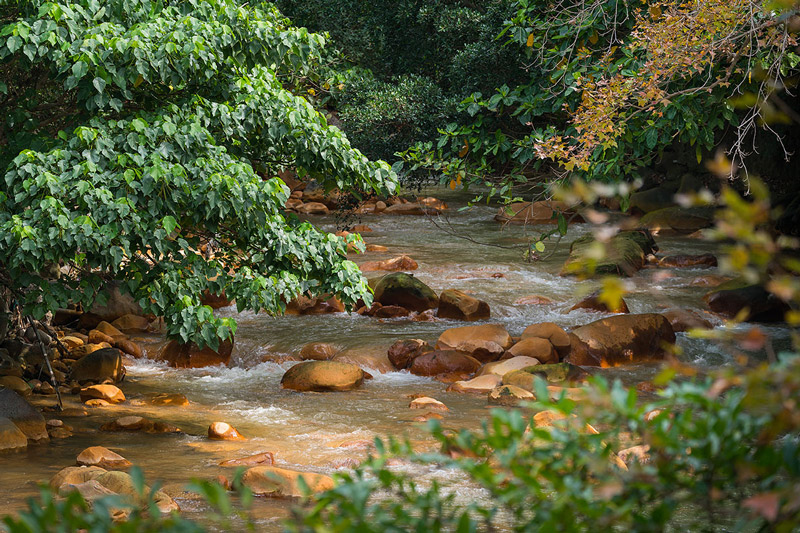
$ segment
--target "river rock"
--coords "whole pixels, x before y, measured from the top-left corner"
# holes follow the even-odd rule
[[[662,267],[677,268],[704,267],[716,267],[718,263],[717,258],[712,254],[691,255],[672,255],[661,258],[658,262],[658,266]]]
[[[310,297],[302,295],[287,303],[285,314],[290,315],[316,315],[345,312],[344,304],[335,296],[323,295],[316,297]]]
[[[407,317],[411,314],[409,310],[403,307],[394,305],[384,306],[377,302],[373,304],[375,309],[367,313],[368,316],[372,316],[378,318],[398,318]]]
[[[468,353],[482,362],[490,362],[496,360],[509,348],[513,345],[513,340],[504,327],[498,324],[488,324],[476,326],[467,326],[445,330],[440,336],[436,344],[437,350],[454,350]]]
[[[132,463],[120,455],[102,446],[93,446],[83,450],[77,457],[77,464],[80,466],[96,466],[105,469],[125,469],[130,467]]]
[[[507,206],[501,207],[495,217],[495,220],[502,223],[523,224],[554,224],[558,221],[553,217],[557,213],[563,213],[568,222],[573,213],[571,206],[563,202],[552,200],[545,201],[525,202],[514,203]],[[573,221],[577,221],[582,222],[584,219],[576,217]]]
[[[565,330],[556,324],[551,322],[544,322],[542,323],[534,324],[527,327],[523,332],[521,336],[523,340],[528,338],[535,337],[546,339],[550,342],[561,357],[566,356],[569,352],[570,344],[570,340],[569,336]]]
[[[402,370],[410,366],[413,360],[417,357],[425,353],[433,351],[433,348],[426,342],[420,339],[397,340],[388,350],[388,359],[397,370]]]
[[[180,406],[180,407],[189,405],[189,402],[186,396],[180,393],[160,393],[149,400],[152,405],[163,406]]]
[[[369,261],[358,266],[362,272],[387,271],[394,272],[409,271],[418,269],[418,263],[410,257],[406,255],[402,255],[394,258],[378,261]]]
[[[76,348],[85,344],[83,340],[74,335],[66,335],[60,339],[60,342],[70,351]]]
[[[714,290],[706,294],[703,298],[711,311],[727,318],[733,318],[746,308],[745,320],[752,322],[782,322],[785,318],[785,314],[790,308],[788,304],[759,285],[749,285],[740,280],[733,280],[720,285]]]
[[[253,494],[274,497],[281,497],[298,498],[304,496],[297,479],[301,477],[312,494],[318,493],[333,489],[335,485],[333,479],[327,475],[290,470],[271,466],[256,466],[247,470],[242,477],[242,484],[250,489]]]
[[[218,294],[211,292],[208,288],[201,293],[200,298],[201,303],[214,309],[219,309],[230,306],[233,302],[227,296],[224,291]]]
[[[712,329],[713,325],[707,320],[692,310],[682,309],[670,309],[662,313],[669,321],[672,327],[674,332],[683,332],[692,329]]]
[[[618,315],[602,319],[574,329],[572,333],[586,346],[587,350],[583,352],[572,349],[567,360],[573,364],[588,366],[598,366],[607,367],[652,360],[662,360],[667,356],[669,347],[675,343],[675,334],[669,322],[663,315],[653,313],[647,314]]]
[[[291,367],[283,376],[281,382],[282,388],[300,391],[345,391],[355,389],[363,383],[365,375],[362,369],[353,364],[331,361],[306,361]]]
[[[414,375],[431,377],[435,376],[451,374],[472,374],[480,368],[481,364],[478,360],[460,351],[446,350],[437,350],[420,355],[413,359],[409,371]]]
[[[103,424],[100,428],[101,431],[117,432],[118,431],[134,431],[150,433],[177,433],[181,431],[179,428],[162,422],[156,422],[140,416],[131,415],[118,418],[114,421]]]
[[[87,338],[87,342],[70,350],[70,356],[72,359],[79,360],[88,355],[97,351],[108,348],[112,348],[108,343],[92,344],[88,342],[88,336]]]
[[[657,235],[689,234],[712,226],[714,222],[714,214],[712,209],[701,207],[686,208],[674,206],[649,212],[640,219],[640,224]]]
[[[598,291],[588,296],[570,308],[569,311],[583,309],[607,313],[625,314],[630,312],[626,302],[621,297],[616,306],[611,307],[605,302],[601,300],[599,291]]]
[[[500,385],[492,389],[487,396],[489,404],[508,406],[515,406],[524,401],[531,401],[535,400],[534,394],[529,391],[517,386],[516,385]]]
[[[549,383],[572,382],[584,380],[588,375],[585,371],[576,366],[562,362],[562,363],[543,365],[537,365],[514,371],[509,372],[503,375],[503,384],[507,384],[514,385],[532,392],[534,389],[534,382],[536,377],[543,379]]]
[[[148,331],[150,324],[149,320],[145,317],[133,314],[127,314],[118,318],[110,324],[123,333],[139,333]]]
[[[116,348],[123,352],[135,358],[142,358],[144,354],[141,347],[135,342],[129,339],[117,339],[111,344]]]
[[[597,241],[592,234],[587,234],[573,241],[570,247],[570,254],[561,271],[560,275],[576,275],[587,277],[610,274],[625,276],[631,276],[644,266],[646,256],[658,249],[649,231],[645,230],[621,231],[607,242]],[[602,258],[597,258],[598,248],[602,253]]]
[[[397,305],[413,311],[419,312],[437,307],[439,299],[435,292],[429,287],[413,276],[405,273],[392,273],[384,276],[377,281],[374,287],[374,300],[384,305]]]
[[[8,375],[0,377],[0,386],[13,391],[23,397],[29,397],[32,393],[32,389],[25,380],[17,376]]]
[[[106,335],[112,339],[120,337],[125,337],[125,334],[124,334],[110,323],[105,321],[102,321],[93,329]],[[89,341],[92,342],[91,338],[91,333],[90,331]]]
[[[470,380],[457,381],[451,384],[446,391],[464,393],[478,393],[485,394],[487,393],[499,385],[502,381],[501,376],[489,373],[487,374],[478,376]],[[489,363],[493,364],[497,363]]]
[[[98,299],[90,308],[87,314],[96,316],[101,321],[111,322],[126,314],[143,315],[143,310],[131,295],[120,293],[121,283],[115,281],[109,283],[103,288],[102,293],[107,299],[105,303],[101,305]]]
[[[12,451],[26,448],[28,440],[25,434],[8,418],[0,416],[0,452]]]
[[[140,496],[132,477],[128,473],[117,471],[109,471],[100,474],[93,478],[98,483],[113,492],[123,496],[135,503],[141,503]],[[174,511],[179,511],[180,509],[176,502],[170,497],[161,491],[157,491],[152,495],[156,506],[162,514],[167,514]],[[144,494],[150,494],[150,487],[144,485]]]
[[[673,182],[672,186],[668,186],[661,185],[650,189],[633,192],[630,196],[629,206],[632,211],[647,213],[674,206],[674,195],[677,191],[677,183]]]
[[[329,208],[325,205],[319,202],[306,202],[296,207],[296,209],[299,213],[306,214],[321,215],[325,215],[329,213]]]
[[[345,350],[335,355],[331,360],[337,362],[352,364],[356,365],[364,370],[385,373],[394,371],[395,367],[390,361],[387,354],[378,349],[366,347],[362,348]]]
[[[84,402],[91,399],[100,399],[113,404],[124,402],[126,399],[122,391],[116,386],[108,384],[103,384],[99,385],[94,385],[81,389],[80,394],[80,399]]]
[[[102,474],[107,472],[106,469],[96,466],[71,466],[62,469],[53,476],[49,483],[51,489],[57,492],[65,485],[76,485],[88,481],[97,477]]]
[[[459,290],[451,289],[446,289],[440,295],[437,316],[441,318],[447,318],[468,321],[472,321],[486,319],[490,318],[490,310],[489,306],[485,301],[479,300]]]
[[[519,341],[507,350],[503,356],[506,360],[521,357],[532,358],[543,364],[558,363],[559,357],[555,349],[549,340],[537,337],[529,337]]]
[[[89,332],[89,343],[97,344],[102,343],[113,344],[114,340],[113,338],[98,330],[94,329]]]
[[[433,398],[423,396],[412,400],[409,405],[409,409],[426,409],[438,411],[449,411],[449,408],[443,403]]]
[[[208,346],[201,349],[194,343],[181,343],[176,340],[172,340],[166,345],[162,349],[156,360],[165,361],[170,366],[174,368],[200,368],[219,365],[227,366],[229,363],[234,343],[232,339],[228,339],[219,343],[219,348],[215,350]]]
[[[314,360],[319,361],[332,359],[331,358],[341,350],[330,344],[319,342],[312,342],[303,346],[298,354],[302,360]]]
[[[412,215],[419,216],[427,214],[434,215],[440,212],[435,207],[431,207],[417,203],[401,203],[389,206],[381,212],[384,214],[391,215]]]
[[[490,375],[494,375],[501,377],[510,372],[527,368],[541,364],[539,360],[535,358],[524,356],[517,356],[495,362],[484,364],[477,376]]]
[[[247,440],[236,429],[226,422],[214,422],[210,424],[207,433],[209,439],[216,440],[225,440],[229,441],[242,440]]]
[[[46,428],[46,423],[41,413],[16,392],[6,388],[0,388],[0,416],[10,420],[25,434],[28,439],[33,441],[46,440],[49,438]]]
[[[548,305],[553,303],[552,299],[545,296],[539,295],[530,295],[521,297],[514,301],[514,305]]]
[[[82,357],[73,364],[70,375],[70,379],[79,383],[92,382],[102,382],[108,380],[115,382],[121,381],[125,374],[125,369],[122,361],[122,357],[119,350],[115,348],[104,348],[93,351]],[[91,346],[91,344],[82,347]]]
[[[219,463],[219,466],[231,467],[246,466],[260,466],[258,465],[266,466],[274,464],[274,454],[271,452],[265,452],[245,457],[226,460]]]

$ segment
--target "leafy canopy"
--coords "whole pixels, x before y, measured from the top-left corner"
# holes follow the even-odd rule
[[[235,331],[232,319],[217,318],[201,302],[202,292],[223,293],[240,308],[279,313],[298,294],[336,293],[350,306],[360,298],[369,299],[369,288],[354,263],[346,260],[346,242],[282,212],[290,191],[276,174],[287,167],[316,180],[326,189],[337,187],[357,194],[394,192],[396,177],[384,162],[370,162],[302,98],[289,92],[297,79],[312,69],[325,43],[324,37],[293,27],[272,5],[262,2],[240,4],[233,0],[172,2],[143,0],[90,1],[70,3],[32,1],[0,2],[0,103],[4,111],[0,132],[0,240],[0,280],[35,317],[73,302],[90,306],[105,283],[116,278],[148,313],[165,316],[169,336],[215,347]],[[53,264],[66,273],[52,279]]]

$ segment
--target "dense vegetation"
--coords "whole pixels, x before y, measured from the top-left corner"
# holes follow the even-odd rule
[[[226,2],[121,1],[80,3],[4,2],[0,5],[2,78],[0,97],[5,119],[0,128],[0,167],[4,168],[0,191],[0,280],[26,310],[38,317],[69,304],[91,305],[104,283],[116,278],[147,312],[166,318],[170,336],[213,346],[233,333],[234,321],[215,317],[200,299],[205,290],[235,298],[239,308],[280,312],[288,301],[302,293],[337,293],[348,306],[370,294],[355,264],[345,259],[345,242],[282,213],[289,189],[275,176],[288,167],[330,189],[335,187],[361,194],[393,192],[393,174],[385,163],[371,163],[303,99],[286,89],[313,67],[325,43],[324,37],[291,26],[271,4]]]

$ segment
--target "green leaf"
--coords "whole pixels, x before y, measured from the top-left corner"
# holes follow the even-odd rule
[[[167,215],[161,219],[161,224],[168,234],[171,234],[176,227],[178,227],[178,224],[176,220],[173,216]]]

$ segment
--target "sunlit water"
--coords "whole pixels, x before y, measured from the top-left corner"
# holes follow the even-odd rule
[[[216,465],[222,460],[271,450],[279,466],[329,473],[348,468],[366,455],[368,443],[376,436],[406,436],[421,449],[433,445],[422,425],[412,420],[421,413],[407,408],[413,393],[436,397],[451,408],[442,423],[451,428],[477,428],[489,412],[485,397],[445,392],[445,384],[401,372],[374,375],[360,390],[340,393],[296,393],[280,389],[281,375],[295,362],[261,362],[293,354],[308,341],[329,342],[343,349],[384,351],[398,338],[421,338],[433,343],[445,328],[464,325],[455,321],[417,322],[402,319],[384,320],[345,314],[275,318],[229,308],[219,311],[239,321],[232,367],[191,370],[173,370],[147,360],[131,361],[123,388],[129,402],[110,408],[90,410],[88,418],[61,418],[76,429],[73,437],[31,447],[25,452],[0,456],[0,513],[11,512],[24,506],[24,499],[36,494],[36,481],[45,482],[60,469],[74,464],[76,455],[88,445],[103,445],[116,451],[144,469],[147,479],[181,485],[193,478],[212,478],[232,471]],[[367,242],[389,246],[389,252],[353,257],[358,262],[408,254],[421,265],[413,274],[437,291],[453,287],[473,294],[491,304],[493,322],[503,323],[514,337],[530,324],[549,320],[568,328],[603,318],[602,314],[584,311],[566,312],[582,295],[593,290],[596,282],[581,282],[557,276],[568,252],[568,243],[591,229],[588,223],[572,226],[552,257],[532,263],[523,261],[522,248],[508,249],[480,245],[439,230],[425,217],[364,216],[361,220],[375,231],[362,234]],[[625,297],[632,313],[655,312],[678,306],[705,313],[701,298],[708,288],[689,286],[694,277],[715,273],[717,269],[693,268],[689,269],[644,269],[630,280],[632,293]],[[459,235],[487,244],[518,247],[547,228],[511,226],[503,227],[493,220],[495,208],[477,207],[462,213],[453,208],[464,204],[463,198],[449,197],[449,227]],[[161,435],[98,432],[101,423],[125,414],[136,414],[180,426],[184,433]],[[683,360],[711,369],[732,363],[731,355],[715,344],[677,334]],[[287,515],[291,503],[263,499],[256,502],[254,514],[260,530],[280,529],[280,520]],[[687,238],[659,238],[660,253],[704,253],[715,249],[709,243]],[[204,436],[210,421],[228,421],[249,439],[245,442],[211,442]],[[652,377],[659,367],[651,364],[603,371],[609,376],[633,383]],[[160,392],[181,392],[192,402],[186,407],[153,407],[146,400]],[[514,305],[518,298],[534,294],[551,298],[552,305]],[[484,497],[481,491],[461,482],[456,489],[465,502]],[[200,517],[204,507],[196,501],[178,499],[186,515]],[[433,467],[416,472],[417,477],[453,478],[453,474]],[[333,217],[313,218],[322,229],[336,231]],[[785,343],[786,332],[775,326],[767,330],[776,337],[778,349]],[[161,339],[140,339],[148,350],[156,350]],[[53,400],[49,397],[35,400],[40,404]],[[716,325],[722,322],[707,314]]]

